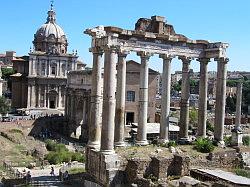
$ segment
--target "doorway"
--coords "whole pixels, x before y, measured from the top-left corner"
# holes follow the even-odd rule
[[[126,125],[131,124],[129,123],[134,123],[134,112],[127,112],[126,115]]]

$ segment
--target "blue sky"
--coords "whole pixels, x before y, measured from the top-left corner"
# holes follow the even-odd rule
[[[93,27],[100,25],[110,25],[132,30],[137,20],[141,17],[149,18],[153,15],[157,15],[164,16],[169,24],[173,25],[177,33],[183,34],[191,39],[204,39],[215,42],[220,41],[230,43],[227,53],[230,60],[228,66],[228,70],[232,70],[250,71],[250,62],[249,58],[250,50],[250,0],[154,0],[123,0],[107,0],[103,1],[99,0],[55,0],[54,7],[57,14],[57,23],[62,27],[66,34],[69,42],[69,52],[76,48],[81,59],[91,67],[92,61],[92,55],[88,51],[90,44],[90,37],[82,33],[86,28]],[[50,7],[50,0],[2,0],[1,4],[0,19],[1,23],[0,32],[0,54],[7,50],[13,50],[17,52],[17,55],[26,55],[32,45],[33,36],[37,29],[46,21],[47,11]],[[161,60],[156,55],[150,59],[150,66],[156,70],[161,71],[162,64]],[[172,64],[172,70],[181,70],[181,62],[175,59]],[[191,63],[191,68],[197,71],[199,70],[199,64],[195,61]],[[212,61],[209,65],[209,70],[216,70],[216,63]],[[134,55],[129,55],[128,59],[140,60]]]

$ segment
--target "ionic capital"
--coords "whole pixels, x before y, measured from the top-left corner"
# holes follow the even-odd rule
[[[193,59],[194,58],[183,56],[179,56],[178,59],[179,59],[184,63],[188,63],[189,64]]]
[[[207,64],[211,61],[210,60],[209,58],[198,58],[197,61],[201,62],[199,63],[203,63]]]
[[[126,58],[127,55],[131,53],[129,51],[125,51],[121,50],[119,51],[118,52],[118,57],[122,57]]]
[[[103,54],[103,50],[99,47],[91,47],[93,48],[89,48],[89,52],[92,52],[94,54],[98,54],[102,55]]]
[[[225,63],[225,65],[228,61],[229,63],[229,58],[223,57],[219,57],[221,58],[215,58],[214,60],[221,63]]]
[[[136,54],[142,58],[144,58],[149,59],[153,54],[149,52],[143,51],[139,52],[136,52],[138,53]]]
[[[168,54],[161,54],[160,53],[159,58],[163,58],[161,59],[169,61],[171,62],[172,59],[176,57]]]

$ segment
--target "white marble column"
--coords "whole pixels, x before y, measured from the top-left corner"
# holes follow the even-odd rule
[[[227,71],[227,67],[226,67],[228,60],[227,58],[219,58],[214,60],[217,61],[217,76],[216,95],[216,99],[215,118],[214,136],[215,142],[216,140],[219,144],[224,145],[223,135],[224,133],[224,127],[225,115],[225,111],[226,91],[226,85]]]
[[[27,108],[30,108],[31,106],[31,86],[32,85],[28,84],[28,93],[27,104]]]
[[[93,62],[92,77],[91,98],[90,111],[89,136],[88,147],[96,149],[100,148],[101,130],[101,123],[102,103],[102,88],[101,90],[102,84],[102,55],[103,53],[101,49],[97,48],[92,48],[91,51],[93,54]]]
[[[46,104],[47,96],[47,85],[44,85],[44,108],[48,107],[47,106]]]
[[[115,145],[116,147],[120,147],[125,146],[124,140],[124,136],[125,118],[125,102],[126,82],[126,57],[128,53],[126,52],[121,52],[123,53],[118,53],[118,57],[117,76],[117,82],[116,101],[116,106],[115,125]]]
[[[31,85],[31,102],[30,100],[31,104],[30,102],[31,106],[32,107],[34,107],[32,108],[36,107],[36,92],[35,85]]]
[[[37,93],[38,97],[38,100],[37,103],[38,101],[37,106],[38,107],[40,108],[41,100],[41,87],[42,86],[38,85],[38,95]]]
[[[163,60],[163,67],[162,82],[162,86],[161,105],[161,110],[160,129],[160,142],[167,143],[169,140],[169,118],[170,106],[170,102],[171,94],[170,96],[171,86],[171,63],[172,57],[171,57],[168,55],[160,55],[160,59],[161,57]]]
[[[147,137],[147,125],[148,105],[148,65],[151,54],[146,52],[138,52],[137,55],[139,55],[141,58],[140,73],[140,81],[139,100],[139,115],[138,122],[137,137],[136,144],[139,145],[146,145],[148,144]]]
[[[101,142],[101,152],[104,154],[113,154],[114,152],[114,138],[115,116],[115,109],[116,101],[115,97],[116,87],[116,60],[117,62],[116,53],[116,48],[111,47],[105,49],[105,53],[104,72],[104,79],[103,100],[103,106],[102,121]]]
[[[200,72],[199,91],[199,101],[198,120],[198,133],[197,135],[201,137],[206,137],[206,130],[207,112],[207,98],[208,80],[208,75],[207,66],[210,59],[206,58],[202,58],[197,60],[200,62]]]
[[[181,59],[183,64],[182,69],[182,81],[181,90],[180,117],[180,127],[179,138],[181,142],[185,143],[188,141],[189,141],[188,133],[189,117],[189,107],[190,89],[190,65],[191,59],[187,57],[179,57],[179,59]]]
[[[32,73],[35,77],[37,75],[36,66],[36,62],[37,64],[36,58],[32,58],[32,65],[33,63],[32,68]]]

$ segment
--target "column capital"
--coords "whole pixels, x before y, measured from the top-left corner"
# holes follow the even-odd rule
[[[107,46],[103,47],[104,52],[113,52],[117,53],[118,51],[118,50],[117,46],[111,45],[105,45]]]
[[[167,54],[161,54],[160,53],[159,58],[163,58],[162,59],[170,61],[174,58],[175,58],[175,56]]]
[[[208,64],[210,62],[210,58],[198,58],[197,61],[199,61],[199,62]]]
[[[178,59],[182,60],[183,63],[190,63],[193,59],[194,58],[183,56],[179,56]]]
[[[214,60],[221,63],[225,63],[229,62],[229,58],[223,57],[219,57],[221,58],[215,58]]]
[[[141,57],[141,58],[145,58],[149,59],[153,54],[149,52],[143,51],[139,51],[141,52],[137,52],[137,55]]]
[[[102,55],[103,54],[103,50],[99,47],[91,47],[93,48],[89,48],[89,52],[92,52],[94,54],[98,54]]]
[[[118,53],[118,57],[125,57],[129,54],[131,53],[128,51],[119,50]]]

